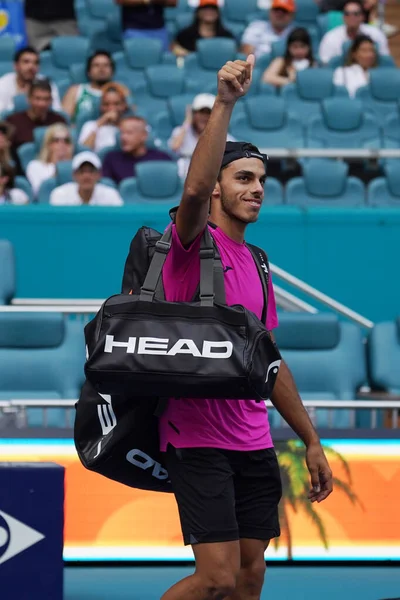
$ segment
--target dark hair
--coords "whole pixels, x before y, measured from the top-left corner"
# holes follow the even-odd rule
[[[347,5],[352,4],[354,4],[358,5],[362,13],[365,13],[363,4],[361,0],[347,0],[343,6],[343,11],[345,11]]]
[[[378,54],[376,50],[374,42],[369,36],[365,35],[358,35],[353,41],[348,51],[344,65],[345,66],[351,66],[354,62],[354,54],[359,48],[363,43],[369,43],[373,45],[375,53],[375,62],[374,66],[377,66],[378,60]]]
[[[112,69],[113,74],[115,70],[115,64],[114,60],[112,56],[108,51],[104,50],[97,50],[87,59],[86,70],[86,76],[89,77],[89,72],[91,68],[93,60],[99,56],[104,56],[108,58],[110,62]]]
[[[24,54],[35,54],[39,59],[39,54],[36,50],[36,49],[30,46],[26,46],[26,47],[20,49],[15,53],[14,58],[14,62],[16,62],[17,63]]]
[[[15,183],[15,170],[13,166],[8,163],[4,162],[0,162],[0,177],[9,177],[8,181],[6,185],[6,189],[8,190],[13,188]]]
[[[218,18],[215,23],[215,37],[223,37],[226,32],[226,28],[222,25],[221,14],[220,10],[218,6],[210,6],[210,8],[214,8],[218,14]],[[196,36],[197,39],[199,30],[200,23],[199,12],[206,7],[199,6],[196,10],[193,22],[191,26],[188,26],[192,29]]]
[[[50,82],[46,79],[36,79],[31,85],[29,91],[29,96],[33,96],[31,95],[36,91],[48,92],[48,93],[52,94],[52,90]]]
[[[286,44],[286,48],[284,58],[284,63],[281,74],[286,77],[288,68],[291,66],[293,59],[290,53],[290,45],[295,42],[300,42],[308,46],[309,50],[306,58],[310,61],[310,66],[313,66],[314,60],[311,37],[308,31],[304,28],[295,28],[290,34],[287,39]]]

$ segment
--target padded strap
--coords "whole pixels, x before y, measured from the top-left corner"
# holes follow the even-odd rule
[[[171,247],[172,228],[168,228],[155,246],[155,252],[147,273],[145,280],[141,289],[140,296],[140,301],[153,301],[158,286],[161,279],[161,274],[168,253]]]
[[[267,256],[265,252],[260,248],[251,244],[246,244],[250,251],[256,264],[256,265],[262,285],[264,302],[263,305],[263,309],[261,319],[262,323],[266,324],[267,317],[268,299],[269,268],[269,264]]]

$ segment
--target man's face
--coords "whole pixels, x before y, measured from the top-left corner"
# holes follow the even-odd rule
[[[122,151],[130,153],[135,153],[140,148],[145,145],[148,136],[145,122],[134,119],[125,119],[120,126],[120,135]]]
[[[364,14],[361,8],[358,4],[349,2],[345,5],[344,10],[344,21],[348,29],[358,29],[364,20]]]
[[[50,92],[43,90],[34,90],[30,96],[29,101],[31,110],[37,118],[45,119],[51,107],[52,101],[52,96]]]
[[[199,134],[203,133],[206,127],[210,117],[211,113],[210,109],[205,108],[200,110],[193,112],[192,123],[193,129]]]
[[[89,81],[94,83],[98,85],[103,85],[111,81],[113,76],[113,70],[112,65],[110,60],[107,56],[99,55],[92,60],[88,75]]]
[[[270,10],[269,17],[270,23],[274,30],[278,31],[282,31],[288,27],[293,20],[294,13],[288,11],[281,8],[274,8]]]
[[[256,158],[242,158],[231,163],[222,171],[220,179],[216,186],[212,195],[212,203],[216,202],[220,202],[220,210],[232,219],[247,224],[257,221],[264,196],[264,186],[266,178],[266,174],[264,165],[262,161]]]
[[[79,169],[75,171],[74,176],[80,190],[84,192],[91,193],[93,192],[95,186],[98,182],[100,178],[100,173],[98,169],[89,163],[84,163]]]
[[[15,70],[19,78],[26,82],[32,82],[36,77],[39,70],[39,57],[35,53],[27,52],[21,55],[19,59],[15,64]]]

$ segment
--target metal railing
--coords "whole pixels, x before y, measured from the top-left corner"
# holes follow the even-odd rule
[[[293,160],[304,158],[323,158],[363,160],[377,161],[386,158],[400,159],[400,149],[385,149],[363,148],[357,148],[353,149],[349,148],[286,148],[272,147],[259,149],[262,153],[266,154],[271,158],[275,158]]]

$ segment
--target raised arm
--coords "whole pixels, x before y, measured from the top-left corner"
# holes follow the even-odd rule
[[[204,229],[208,220],[210,198],[218,177],[225,148],[229,124],[233,109],[237,100],[246,94],[251,84],[252,72],[255,60],[253,55],[249,55],[246,61],[230,61],[218,72],[218,90],[215,102],[206,128],[199,140],[193,154],[185,184],[182,199],[176,217],[176,226],[179,237],[183,245],[189,245]]]

